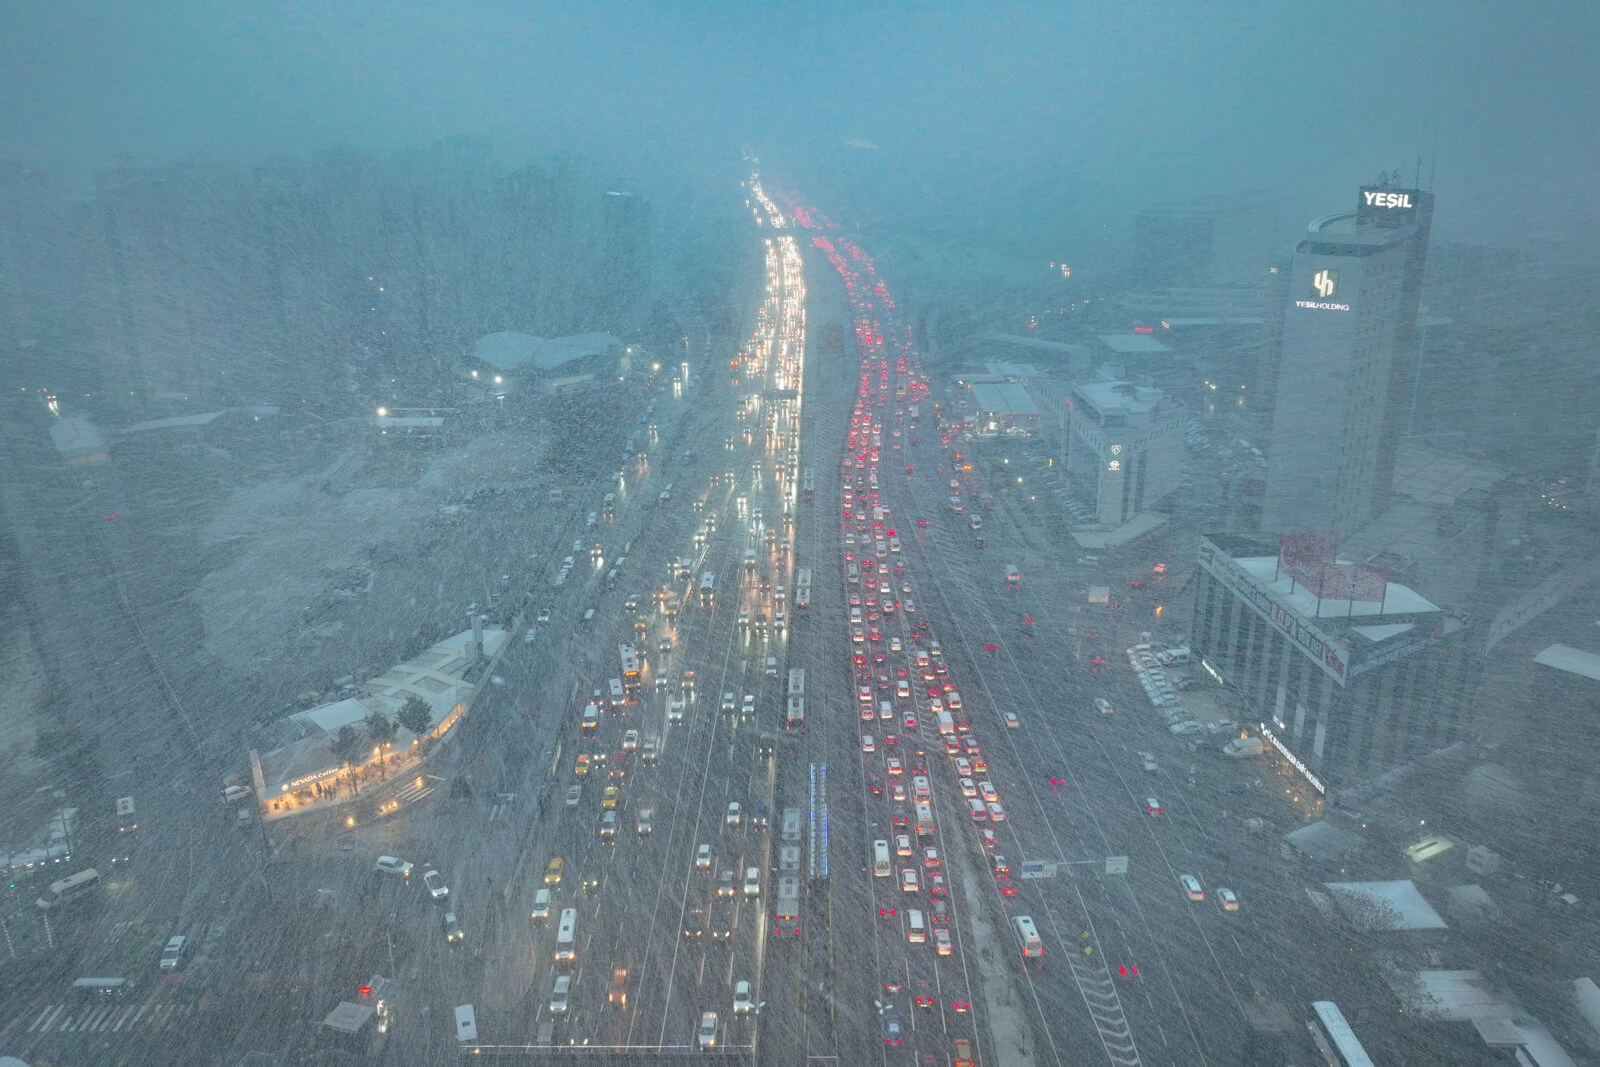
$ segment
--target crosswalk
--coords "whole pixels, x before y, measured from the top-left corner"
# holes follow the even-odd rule
[[[183,1023],[193,1012],[193,1005],[176,1003],[152,1004],[125,1004],[121,1002],[90,1004],[60,1002],[44,1007],[26,1029],[28,1033],[42,1036],[51,1033],[118,1033],[134,1031],[160,1031]]]
[[[408,805],[418,802],[434,791],[434,787],[430,785],[420,785],[414,782],[402,788],[394,794],[393,799],[401,805]]]

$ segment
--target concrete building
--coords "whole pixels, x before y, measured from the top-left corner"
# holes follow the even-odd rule
[[[984,382],[973,382],[969,388],[978,414],[974,432],[980,435],[1030,433],[1037,429],[1041,411],[1024,386],[1014,381]]]
[[[1117,528],[1153,506],[1179,487],[1184,450],[1185,409],[1159,390],[1140,387],[1127,380],[1074,381],[1068,401],[1067,471],[1091,503],[1099,525]]]
[[[1293,255],[1281,333],[1272,362],[1274,412],[1261,524],[1265,532],[1331,528],[1348,533],[1388,508],[1397,446],[1417,360],[1418,309],[1433,202],[1431,193],[1373,185],[1360,190],[1357,210],[1314,219]]]
[[[1201,539],[1190,647],[1205,677],[1232,690],[1240,716],[1260,726],[1262,736],[1300,771],[1316,798],[1378,775],[1462,739],[1473,657],[1467,653],[1463,624],[1417,591],[1386,579],[1382,571],[1337,559],[1335,538],[1329,533],[1302,533],[1271,540],[1215,533]]]

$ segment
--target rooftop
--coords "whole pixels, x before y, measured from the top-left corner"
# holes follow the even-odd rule
[[[1000,382],[979,382],[972,385],[971,389],[975,402],[982,412],[1002,415],[1025,416],[1038,416],[1039,409],[1024,387],[1014,382],[1004,381]]]
[[[622,343],[609,333],[590,333],[551,339],[547,339],[523,333],[508,331],[481,336],[474,346],[473,356],[503,372],[514,371],[530,364],[537,370],[549,370],[562,364],[593,355],[604,355]]]
[[[1439,612],[1443,610],[1409,587],[1395,582],[1386,582],[1382,601],[1368,601],[1318,597],[1280,568],[1278,556],[1235,558],[1234,562],[1303,617],[1343,619],[1360,616],[1377,617],[1392,615]],[[1348,565],[1349,561],[1339,559],[1339,563]]]
[[[1125,334],[1098,334],[1098,340],[1113,351],[1122,354],[1138,354],[1161,353],[1169,351],[1168,347],[1151,334],[1141,333],[1129,333]]]
[[[1592,680],[1600,681],[1600,655],[1561,644],[1554,644],[1539,652],[1534,658],[1535,663]]]
[[[1122,416],[1148,414],[1155,412],[1160,406],[1163,395],[1159,390],[1139,387],[1126,380],[1073,382],[1073,389],[1102,416]]]

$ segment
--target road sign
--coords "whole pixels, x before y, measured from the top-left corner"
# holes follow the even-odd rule
[[[1108,856],[1105,861],[1105,873],[1109,875],[1116,874],[1126,874],[1128,867],[1128,856]]]
[[[133,799],[131,796],[116,798],[116,813],[120,816],[124,816],[133,815],[135,808]]]
[[[1020,878],[1025,880],[1046,878],[1054,876],[1054,864],[1043,861],[1023,861],[1020,865]]]

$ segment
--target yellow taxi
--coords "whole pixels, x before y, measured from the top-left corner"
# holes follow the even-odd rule
[[[603,810],[614,810],[618,807],[620,790],[618,786],[612,785],[605,788],[602,797],[601,806]]]
[[[578,777],[587,776],[590,770],[591,758],[588,753],[581,753],[577,755],[573,770],[574,775]]]
[[[549,885],[558,885],[562,880],[564,869],[564,860],[560,857],[555,857],[548,862],[544,877],[544,884]]]

